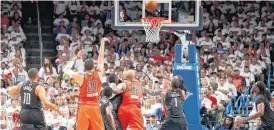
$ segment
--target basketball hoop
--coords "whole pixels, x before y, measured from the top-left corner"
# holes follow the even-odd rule
[[[159,33],[161,28],[162,23],[166,20],[168,19],[164,17],[144,17],[146,18],[142,18],[141,20],[143,24],[145,32],[146,32],[146,42],[149,42],[156,43],[160,41]]]

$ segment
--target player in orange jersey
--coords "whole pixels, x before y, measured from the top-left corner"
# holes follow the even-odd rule
[[[120,83],[115,91],[115,93],[122,93],[122,102],[118,110],[118,115],[122,126],[122,130],[126,130],[130,125],[131,130],[144,130],[144,125],[143,118],[142,116],[140,106],[141,108],[141,101],[143,97],[142,94],[143,94],[143,90],[141,85],[137,79],[136,81],[136,74],[135,70],[128,70],[126,73],[125,78],[127,79],[123,82],[125,83]]]
[[[101,80],[104,74],[104,56],[105,42],[109,40],[106,38],[102,38],[99,52],[98,63],[97,68],[94,67],[94,64],[92,59],[87,59],[84,64],[84,69],[85,67],[86,72],[82,74],[79,74],[79,72],[75,72],[71,70],[72,67],[75,63],[77,59],[81,58],[83,53],[83,50],[79,51],[76,57],[64,68],[64,72],[70,76],[74,79],[80,84],[83,84],[80,88],[79,103],[77,116],[76,127],[77,130],[104,130],[104,125],[99,105],[100,103],[100,95],[102,87],[102,85]]]

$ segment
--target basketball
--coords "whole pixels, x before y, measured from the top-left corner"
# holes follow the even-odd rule
[[[150,12],[152,12],[156,10],[157,8],[157,2],[156,4],[155,0],[149,0],[145,5],[145,9]]]

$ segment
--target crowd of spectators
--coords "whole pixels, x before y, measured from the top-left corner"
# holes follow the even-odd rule
[[[56,113],[45,110],[46,124],[53,129],[73,129],[76,118],[76,112],[78,99],[79,85],[62,72],[62,68],[71,58],[75,56],[80,49],[85,49],[85,54],[81,59],[77,60],[74,66],[75,71],[84,72],[83,64],[86,58],[91,58],[97,63],[100,40],[103,37],[108,37],[111,41],[106,45],[105,58],[105,76],[102,80],[103,83],[107,81],[108,74],[115,73],[121,78],[123,77],[123,72],[133,66],[137,72],[137,77],[146,90],[155,91],[160,91],[169,87],[172,74],[172,63],[174,55],[174,45],[180,43],[180,38],[172,33],[163,32],[166,36],[157,44],[145,43],[145,35],[144,31],[131,30],[115,31],[111,29],[111,14],[110,10],[113,2],[105,1],[98,2],[94,1],[85,2],[73,1],[60,2],[54,1],[54,11],[53,32],[56,36],[56,43],[57,57],[53,65],[50,58],[45,58],[43,66],[39,72],[40,77],[39,84],[45,86],[49,99],[60,107],[65,116],[60,118]],[[200,59],[201,95],[202,101],[201,105],[206,108],[208,113],[224,108],[243,93],[247,92],[255,81],[266,81],[267,72],[274,66],[274,2],[232,2],[202,1],[204,26],[203,30],[199,31],[190,31],[197,34],[196,40],[193,40],[199,50]],[[1,6],[4,7],[5,12],[2,11],[1,24],[1,74],[2,78],[1,83],[1,93],[9,86],[15,85],[21,81],[28,79],[24,70],[25,65],[24,58],[25,52],[22,46],[26,38],[20,25],[20,18],[22,14],[20,10],[20,2],[1,2]],[[158,109],[162,109],[161,96],[145,92],[144,97],[142,111],[144,118],[148,121],[145,124],[147,130],[158,129],[161,116]],[[1,94],[1,129],[16,127],[13,123],[11,116],[13,112],[20,109],[18,98],[16,97],[9,98]],[[132,14],[137,5],[131,2],[124,2],[128,14]],[[234,124],[230,117],[226,117],[224,123]],[[137,19],[136,15],[127,15],[133,21]],[[228,125],[220,125],[218,128],[226,127]],[[18,80],[18,76],[25,76],[22,79]],[[260,123],[258,120],[254,126]]]
[[[22,6],[20,1],[1,1],[1,42],[0,40],[1,46],[1,67],[0,71],[1,77],[1,105],[0,110],[1,116],[0,120],[1,124],[0,125],[0,129],[10,129],[13,127],[18,127],[19,123],[18,121],[12,120],[12,116],[14,112],[19,112],[20,108],[19,103],[16,97],[10,98],[10,104],[5,104],[6,100],[8,99],[5,91],[8,86],[16,85],[17,84],[28,79],[27,73],[25,70],[26,64],[25,60],[26,52],[23,46],[27,38],[26,37],[23,30],[22,11]]]

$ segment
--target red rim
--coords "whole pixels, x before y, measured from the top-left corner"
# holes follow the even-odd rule
[[[163,21],[169,19],[165,17],[144,17],[146,18],[141,18],[142,22],[144,20],[146,22],[148,22],[153,20],[154,22],[154,20],[157,21],[155,20],[159,21]]]
[[[159,28],[161,25],[160,21],[161,22],[166,20],[169,18],[161,17],[144,17],[146,18],[141,18],[142,22],[151,23],[151,28]]]

